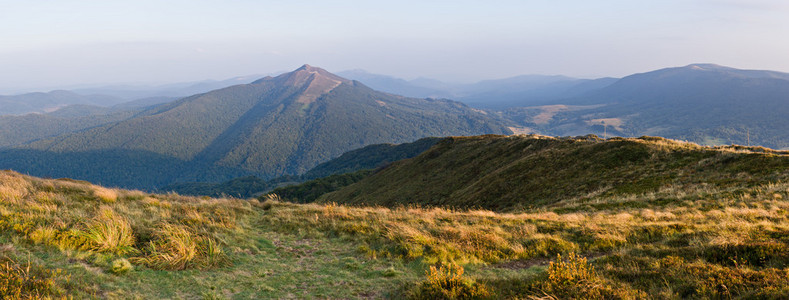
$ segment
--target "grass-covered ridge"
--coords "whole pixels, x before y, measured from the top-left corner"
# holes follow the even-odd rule
[[[668,188],[686,189],[702,184],[718,187],[729,187],[737,185],[751,186],[784,180],[789,176],[789,156],[786,151],[775,151],[764,148],[734,146],[713,148],[653,137],[631,138],[614,138],[604,141],[596,137],[560,138],[541,136],[487,136],[447,138],[415,158],[398,162],[379,172],[354,184],[322,197],[317,201],[365,205],[382,205],[386,206],[409,205],[478,208],[506,211],[541,207],[570,199],[593,202],[600,197],[655,192]]]

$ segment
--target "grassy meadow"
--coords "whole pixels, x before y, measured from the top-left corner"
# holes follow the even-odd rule
[[[334,203],[295,204],[278,200],[274,194],[260,200],[219,199],[112,189],[68,179],[40,179],[8,171],[0,171],[0,298],[19,299],[78,298],[142,299],[159,298],[188,299],[329,298],[492,299],[789,299],[789,183],[786,170],[769,170],[770,180],[719,178],[724,184],[711,184],[701,181],[679,184],[668,183],[651,190],[597,190],[552,202],[542,206],[513,211],[408,206],[384,207],[339,205]],[[732,152],[752,150],[728,149]]]

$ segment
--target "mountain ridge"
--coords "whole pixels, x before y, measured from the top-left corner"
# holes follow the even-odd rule
[[[757,70],[742,70],[711,64],[693,64],[685,66],[661,69],[627,76],[607,86],[578,97],[552,101],[542,106],[504,110],[503,115],[525,127],[542,134],[561,136],[588,134],[630,136],[650,135],[691,141],[708,145],[743,144],[761,145],[778,149],[789,148],[789,123],[785,122],[785,117],[789,112],[789,74],[780,72]],[[563,109],[557,110],[555,105],[566,105]]]
[[[538,207],[549,207],[563,201],[581,201],[623,193],[634,194],[656,193],[662,189],[679,188],[703,183],[718,188],[726,188],[736,176],[740,182],[758,185],[789,178],[789,152],[756,147],[733,146],[712,148],[655,137],[601,139],[595,136],[560,138],[534,135],[524,136],[487,136],[455,137],[443,139],[430,149],[413,158],[399,161],[357,182],[318,198],[317,202],[372,206],[379,205],[391,207],[415,205],[503,211],[514,211]]]

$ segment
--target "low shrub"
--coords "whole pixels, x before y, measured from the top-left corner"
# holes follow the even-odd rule
[[[488,287],[471,279],[463,277],[464,271],[462,266],[452,263],[448,265],[440,265],[439,267],[431,266],[426,273],[426,279],[414,290],[407,296],[411,299],[484,299],[491,298],[492,295]]]
[[[8,258],[4,258],[0,260],[0,299],[41,299],[52,293],[55,285],[54,281],[52,277],[59,274],[60,270],[49,270],[34,266],[29,262],[25,265],[20,265]]]
[[[132,270],[133,270],[133,266],[128,260],[124,258],[120,258],[113,261],[109,270],[113,273],[117,275],[121,275],[127,273]]]
[[[531,289],[538,295],[543,296],[547,295],[553,299],[614,299],[621,298],[595,271],[594,267],[588,263],[587,259],[572,252],[564,258],[558,253],[556,259],[550,262],[548,268],[546,276],[541,280],[536,281]]]

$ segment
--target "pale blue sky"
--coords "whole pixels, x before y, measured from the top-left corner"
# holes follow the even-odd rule
[[[617,76],[698,62],[709,62],[741,68],[789,71],[789,0],[641,0],[445,1],[256,1],[246,0],[92,1],[46,0],[0,1],[0,92],[91,83],[156,83],[228,78],[233,76],[290,70],[307,63],[334,71],[360,69],[409,79],[421,76],[450,81],[469,81],[525,74],[559,74],[581,77]]]

